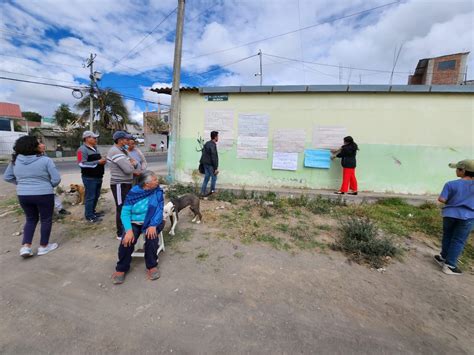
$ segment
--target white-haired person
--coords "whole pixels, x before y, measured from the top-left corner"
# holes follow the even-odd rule
[[[118,251],[118,261],[116,267],[116,271],[112,276],[113,284],[120,284],[124,282],[125,278],[125,274],[129,271],[135,244],[142,233],[144,233],[145,242],[144,247],[145,261],[148,279],[155,280],[159,278],[160,274],[158,268],[158,258],[157,251],[159,247],[159,235],[164,226],[163,213],[164,200],[163,191],[159,185],[159,181],[154,172],[147,170],[142,173],[139,177],[137,183],[129,192],[126,197],[121,213],[121,220],[124,227],[125,233],[121,241]]]

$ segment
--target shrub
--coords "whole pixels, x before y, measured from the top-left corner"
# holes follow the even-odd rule
[[[392,240],[378,235],[378,228],[370,219],[351,216],[340,221],[340,230],[342,235],[337,243],[333,245],[335,249],[343,251],[347,253],[357,262],[367,262],[372,266],[378,268],[384,265],[385,259],[383,258],[388,256],[393,257],[400,253],[399,248],[395,246]]]
[[[173,184],[175,185],[170,185],[166,194],[169,199],[175,198],[188,193],[196,193],[194,186],[190,184],[186,186],[181,184]]]

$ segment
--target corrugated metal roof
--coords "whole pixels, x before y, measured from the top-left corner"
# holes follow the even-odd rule
[[[474,94],[474,85],[381,85],[280,85],[278,86],[233,86],[211,87],[184,87],[179,90],[182,92],[195,92],[199,91],[200,94],[217,94],[240,93],[295,93],[310,92],[333,93],[347,92],[364,93],[461,93]],[[171,87],[149,89],[153,92],[171,94]]]
[[[15,118],[22,119],[22,116],[20,107],[18,104],[14,104],[10,103],[0,102],[0,116],[3,117]]]

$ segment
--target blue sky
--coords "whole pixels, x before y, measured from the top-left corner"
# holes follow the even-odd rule
[[[405,84],[419,59],[458,52],[471,51],[473,44],[473,2],[469,0],[451,0],[449,6],[442,0],[406,0],[395,3],[381,0],[187,0],[186,5],[185,34],[183,44],[182,85],[193,86],[238,85],[258,85],[258,49],[263,51],[263,82],[268,85],[291,84],[388,84],[395,50],[403,45],[393,80],[393,84]],[[1,76],[66,85],[81,85],[88,82],[88,69],[81,67],[90,53],[97,53],[95,69],[104,73],[100,87],[111,87],[126,95],[155,102],[169,103],[169,97],[149,92],[150,87],[170,86],[171,82],[177,0],[16,0],[0,0],[0,71]],[[63,101],[73,106],[76,102],[70,90],[2,80],[0,88],[0,101],[19,103],[24,111],[31,110],[50,116]],[[145,102],[125,99],[132,118],[140,121]],[[467,77],[473,79],[474,60],[470,56]],[[381,8],[356,15],[360,12],[376,7]]]

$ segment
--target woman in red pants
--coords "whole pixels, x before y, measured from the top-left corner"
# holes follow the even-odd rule
[[[343,168],[343,180],[340,189],[334,194],[343,194],[347,193],[350,195],[358,195],[358,189],[357,182],[355,174],[356,162],[356,157],[358,146],[350,135],[344,138],[344,143],[342,147],[338,150],[332,151],[333,155],[332,159],[336,158],[341,158],[341,164]],[[351,192],[348,192],[350,188]]]

